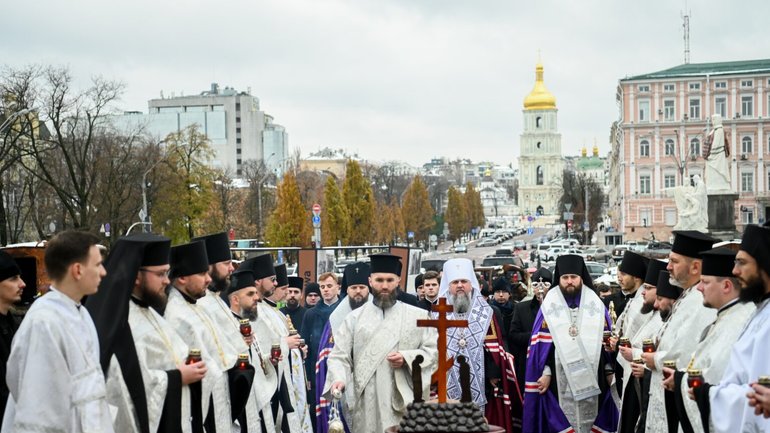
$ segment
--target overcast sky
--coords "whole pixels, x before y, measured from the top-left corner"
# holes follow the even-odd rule
[[[261,100],[261,108],[287,128],[291,148],[299,147],[304,155],[323,147],[344,148],[370,160],[401,160],[418,166],[435,156],[462,157],[516,164],[522,125],[522,100],[532,89],[538,50],[542,52],[546,86],[557,98],[563,153],[576,155],[584,143],[591,146],[596,138],[603,155],[608,151],[609,126],[619,116],[614,95],[619,78],[673,67],[683,62],[682,22],[683,0],[620,1],[616,0],[221,0],[137,0],[118,2],[99,0],[38,0],[30,2],[3,2],[0,13],[0,64],[19,66],[31,63],[68,65],[82,85],[94,74],[120,80],[127,84],[120,109],[147,111],[147,100],[163,94],[190,95],[208,89],[212,81],[244,91],[248,88]],[[770,58],[770,0],[735,1],[691,0],[691,63]]]

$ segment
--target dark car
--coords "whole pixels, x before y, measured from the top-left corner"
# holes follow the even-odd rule
[[[425,271],[433,270],[439,272],[443,271],[443,266],[447,259],[426,259],[421,261],[421,268],[425,269]]]
[[[522,260],[518,257],[514,256],[488,256],[483,259],[481,266],[491,266],[514,265],[520,267],[524,267]]]

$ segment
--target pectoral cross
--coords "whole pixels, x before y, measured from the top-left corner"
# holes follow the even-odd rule
[[[468,327],[468,320],[451,320],[447,319],[446,314],[453,311],[453,306],[446,303],[446,298],[443,297],[438,299],[438,304],[432,305],[431,311],[438,312],[438,319],[429,319],[417,320],[417,327],[432,327],[437,328],[438,334],[438,367],[436,372],[438,387],[438,403],[446,403],[447,385],[446,380],[446,376],[449,370],[452,366],[453,360],[448,360],[446,355],[447,351],[447,330],[451,327]]]

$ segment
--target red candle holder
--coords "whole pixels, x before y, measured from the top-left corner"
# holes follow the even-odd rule
[[[630,339],[626,337],[621,337],[618,342],[618,346],[621,347],[631,348],[631,346]]]
[[[697,369],[689,369],[688,372],[688,386],[694,389],[700,386],[704,383],[704,378],[703,378],[701,370]]]
[[[240,322],[240,332],[242,336],[247,337],[251,336],[252,332],[252,327],[250,321],[247,319],[241,319]]]
[[[249,358],[248,354],[243,353],[245,354],[239,354],[237,364],[238,369],[241,370],[246,370],[249,366]]]
[[[604,331],[603,334],[603,343],[606,347],[607,346],[610,344],[610,340],[612,335],[611,331]]]
[[[647,339],[643,340],[643,345],[642,349],[644,353],[654,353],[656,349],[652,339]]]
[[[270,354],[271,358],[271,362],[276,365],[279,361],[281,356],[281,349],[280,344],[272,344]]]
[[[188,356],[185,361],[185,364],[188,365],[196,363],[202,361],[201,353],[201,349],[190,349],[188,353]]]
[[[676,361],[672,360],[668,360],[663,362],[664,367],[676,370]],[[664,370],[663,374],[665,379],[666,378],[670,377],[671,373],[667,372]]]

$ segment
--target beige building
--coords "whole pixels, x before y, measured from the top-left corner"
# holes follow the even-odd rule
[[[557,207],[562,194],[562,177],[564,166],[561,147],[561,135],[558,133],[556,99],[545,87],[543,77],[543,66],[539,62],[536,67],[536,78],[534,87],[530,94],[525,97],[523,114],[524,118],[523,132],[520,137],[519,176],[519,211],[526,215],[542,215],[553,216],[560,215],[564,210]]]
[[[761,60],[692,64],[685,64],[657,72],[621,79],[617,89],[620,115],[612,130],[613,139],[610,204],[613,225],[631,241],[654,236],[667,241],[678,218],[674,201],[665,194],[665,188],[687,184],[694,175],[704,176],[703,142],[711,128],[711,114],[722,115],[725,134],[730,146],[729,166],[732,188],[739,196],[735,206],[736,229],[740,232],[745,224],[764,222],[770,212],[770,196],[767,191],[770,180],[770,134],[764,130],[770,126],[770,59]]]

